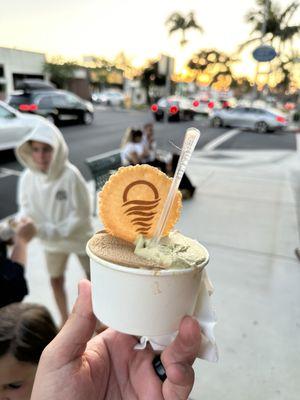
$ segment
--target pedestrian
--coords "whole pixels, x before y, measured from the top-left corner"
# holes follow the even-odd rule
[[[153,124],[151,122],[144,124],[143,131],[143,143],[145,148],[148,149],[147,153],[148,157],[144,159],[144,163],[146,163],[159,169],[170,176],[173,176],[172,165],[172,156],[169,152],[164,158],[158,156],[157,151],[157,143],[154,134]]]
[[[121,145],[121,161],[123,166],[134,165],[139,164],[143,164],[149,155],[148,150],[145,146],[143,142],[143,134],[140,129],[128,128],[125,132]]]
[[[16,303],[4,307],[0,309],[0,399],[7,400],[30,400],[34,378],[39,360],[43,350],[48,344],[57,335],[57,330],[49,312],[44,307],[34,304]]]
[[[164,400],[187,399],[194,383],[194,372],[192,366],[200,346],[201,338],[199,323],[191,317],[185,317],[181,323],[177,337],[161,354],[161,361],[166,373],[162,370],[159,378],[152,365],[155,355],[149,346],[143,350],[135,350],[134,346],[139,342],[135,336],[120,333],[110,328],[98,335],[93,337],[96,321],[92,311],[90,283],[86,280],[79,283],[79,295],[70,318],[56,337],[47,347],[40,360],[32,393],[31,400],[106,400],[110,399],[117,400]]]
[[[27,252],[27,247],[29,242],[36,235],[36,229],[33,223],[30,219],[22,219],[18,225],[15,232],[8,224],[2,223],[0,226],[0,246],[1,250],[0,255],[0,307],[3,307],[9,304],[22,301],[24,297],[28,294],[28,289],[26,280],[24,274],[24,269],[26,264]],[[7,245],[12,244],[11,256],[8,256],[7,251]]]
[[[164,160],[158,156],[157,151],[157,146],[154,134],[153,124],[151,122],[144,125],[143,136],[143,140],[144,150],[147,155],[148,153],[148,159],[144,159],[144,162],[150,165],[158,168],[170,176],[174,176],[179,159],[179,156],[176,154],[171,154]],[[179,189],[182,193],[183,199],[188,199],[192,198],[194,194],[196,189],[191,182],[186,173],[184,173],[182,179],[180,183]]]
[[[86,243],[92,234],[92,220],[91,203],[87,185],[78,169],[68,161],[68,148],[60,131],[52,124],[45,120],[40,122],[36,126],[16,149],[16,155],[21,164],[26,167],[19,181],[18,196],[18,202],[20,210],[20,215],[32,218],[37,227],[37,235],[41,240],[44,249],[47,268],[50,276],[50,280],[56,302],[61,315],[62,323],[67,319],[68,315],[67,299],[64,287],[64,276],[68,258],[71,253],[76,254],[88,278],[89,276],[89,259],[85,252]]]

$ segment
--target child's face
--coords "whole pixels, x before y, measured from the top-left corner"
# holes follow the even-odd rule
[[[30,400],[34,379],[37,367],[38,366],[27,362],[21,362],[16,359],[10,354],[6,354],[0,358],[0,399],[15,400]]]
[[[140,143],[142,140],[142,135],[138,136],[133,137],[133,143]]]
[[[48,144],[36,141],[32,141],[31,145],[32,157],[32,158],[38,169],[42,172],[47,172],[50,166],[52,160],[53,154],[53,148],[49,145]]]

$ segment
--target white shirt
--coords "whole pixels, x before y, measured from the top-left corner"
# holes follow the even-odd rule
[[[142,142],[137,143],[129,142],[122,148],[121,153],[121,158],[122,164],[123,166],[127,166],[131,164],[131,155],[132,153],[136,153],[137,157],[142,161],[142,155],[144,152],[144,143]]]

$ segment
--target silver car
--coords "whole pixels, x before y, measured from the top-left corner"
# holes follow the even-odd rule
[[[16,110],[0,100],[0,151],[14,148],[21,139],[34,127],[36,123],[42,119],[42,117],[34,115],[28,114],[24,114]]]
[[[99,104],[111,106],[120,106],[124,105],[124,102],[125,98],[124,94],[118,91],[110,90],[106,90],[108,91],[97,92],[92,94],[92,101]]]
[[[253,129],[260,133],[265,133],[268,131],[273,131],[286,128],[288,123],[285,117],[275,111],[267,110],[262,109],[253,107],[235,107],[237,108],[232,108],[217,110],[213,111],[210,117],[211,125],[215,127],[223,127],[221,126],[231,127],[248,128]]]

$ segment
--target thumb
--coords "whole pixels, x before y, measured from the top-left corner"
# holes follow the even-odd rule
[[[45,356],[46,358],[50,357],[52,367],[56,369],[61,367],[71,362],[82,355],[84,353],[87,343],[91,338],[94,332],[96,324],[96,319],[92,311],[91,290],[91,283],[87,280],[81,280],[78,286],[79,293],[71,314],[63,327],[59,333],[46,349]]]

